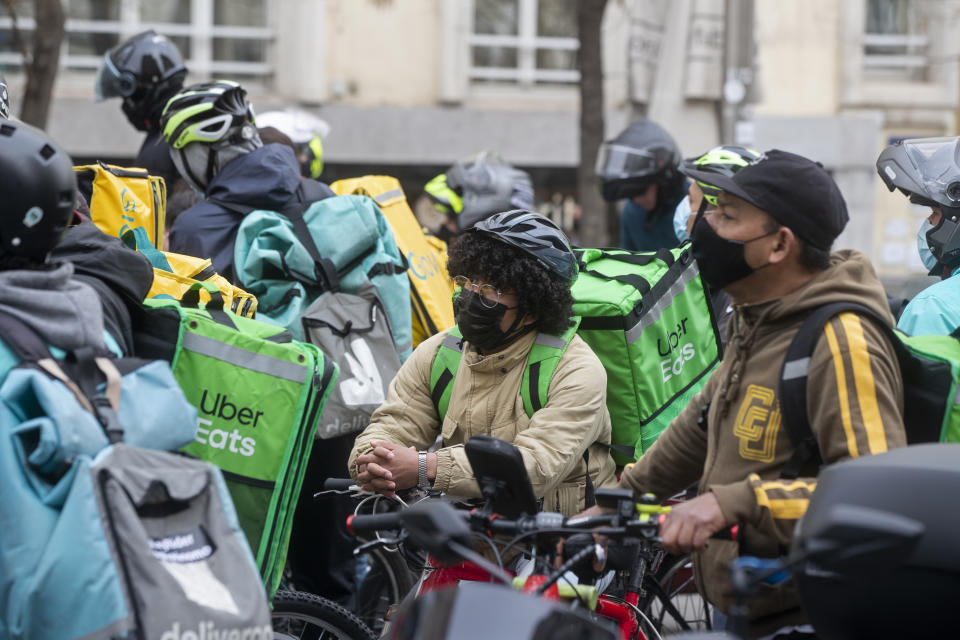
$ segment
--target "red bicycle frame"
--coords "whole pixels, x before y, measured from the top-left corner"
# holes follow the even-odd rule
[[[486,571],[477,565],[470,562],[462,562],[446,566],[428,555],[426,573],[417,591],[417,597],[425,593],[445,587],[456,586],[462,581],[494,582],[494,578]],[[640,621],[635,609],[639,601],[639,594],[628,592],[626,596],[626,604],[618,602],[601,594],[598,599],[596,613],[617,623],[621,640],[647,640],[640,627]],[[534,593],[547,579],[547,575],[535,574],[527,577],[522,590],[525,593]],[[556,582],[544,592],[543,597],[549,600],[562,600]]]

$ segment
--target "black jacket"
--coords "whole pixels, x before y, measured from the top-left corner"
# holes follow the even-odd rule
[[[130,310],[131,306],[139,307],[149,291],[153,281],[153,267],[145,256],[127,247],[120,239],[104,234],[92,222],[86,221],[69,229],[62,240],[50,254],[50,261],[66,261],[74,264],[74,278],[91,286],[98,293],[103,311],[104,327],[116,341],[125,355],[133,354],[133,340]]]
[[[143,143],[134,162],[134,166],[147,169],[149,174],[163,177],[167,186],[168,194],[172,193],[175,182],[181,179],[171,157],[169,145],[164,141],[162,133],[158,131],[148,134]]]

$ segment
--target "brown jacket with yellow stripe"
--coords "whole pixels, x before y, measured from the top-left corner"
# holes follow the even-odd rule
[[[621,485],[666,497],[698,481],[700,493],[712,490],[729,525],[741,523],[740,554],[774,558],[788,549],[796,521],[804,512],[816,484],[815,469],[806,470],[813,475],[789,481],[780,479],[781,469],[794,452],[779,409],[778,378],[789,345],[809,311],[830,302],[853,301],[872,309],[893,324],[884,291],[867,258],[855,251],[834,252],[831,267],[788,296],[761,304],[737,306],[728,328],[728,342],[723,360],[701,391],[636,464],[622,474]],[[828,322],[810,360],[807,404],[809,419],[825,464],[905,446],[902,378],[893,348],[879,328],[866,319],[845,312]],[[738,553],[738,543],[711,540],[707,549],[696,558],[697,574],[709,600],[725,611],[731,603],[730,565]],[[758,633],[802,620],[792,583],[784,587],[764,586],[750,604],[751,627]],[[706,432],[698,423],[703,405],[709,404]]]
[[[486,434],[514,443],[520,451],[536,495],[544,498],[543,509],[573,515],[584,508],[587,465],[595,487],[616,486],[614,462],[603,443],[610,443],[611,425],[606,405],[606,373],[599,359],[578,335],[573,338],[559,362],[550,382],[545,405],[528,418],[519,390],[529,353],[538,333],[525,335],[501,352],[483,357],[466,343],[442,425],[431,398],[430,375],[432,363],[449,332],[445,330],[420,344],[390,384],[386,401],[373,413],[370,424],[357,438],[349,459],[349,471],[356,480],[355,460],[360,453],[369,451],[372,440],[383,440],[423,450],[433,445],[438,435],[442,435],[434,488],[458,497],[481,497],[463,446],[473,435]],[[589,448],[588,462],[582,455]]]

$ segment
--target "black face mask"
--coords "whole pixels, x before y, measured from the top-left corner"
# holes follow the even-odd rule
[[[505,333],[499,327],[506,312],[510,308],[500,303],[491,308],[484,305],[479,294],[465,289],[461,291],[457,300],[457,325],[464,339],[482,351],[491,351],[530,331],[534,325],[520,327],[522,317],[518,314],[517,318]]]
[[[702,279],[712,288],[721,289],[750,275],[757,270],[750,266],[745,259],[745,247],[748,243],[776,232],[767,233],[745,241],[736,241],[723,238],[716,233],[701,212],[697,217],[691,233],[691,251],[698,264]]]

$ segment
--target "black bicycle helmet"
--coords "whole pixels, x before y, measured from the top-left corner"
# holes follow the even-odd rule
[[[887,147],[879,156],[876,164],[878,173],[890,191],[898,189],[910,198],[911,202],[926,206],[940,206],[942,213],[940,222],[926,234],[929,248],[940,264],[949,268],[960,264],[960,138],[952,137],[902,140]]]
[[[647,118],[633,123],[612,140],[604,143],[597,154],[596,172],[604,199],[611,202],[640,195],[652,184],[673,188],[684,179],[679,171],[681,156],[679,148],[673,139],[662,127]]]
[[[161,125],[164,138],[171,148],[171,156],[181,176],[200,191],[204,191],[209,183],[225,164],[236,157],[262,146],[255,124],[255,117],[252,106],[247,100],[245,90],[237,83],[230,81],[217,81],[189,86],[170,99],[162,112]]]
[[[9,109],[9,94],[6,81],[4,77],[0,75],[0,119],[6,120],[10,118]]]
[[[519,249],[533,257],[551,273],[562,280],[573,282],[578,274],[578,265],[566,235],[555,223],[542,215],[526,210],[518,209],[495,214],[479,222],[468,231],[481,232]]]
[[[688,170],[705,171],[732,178],[735,173],[760,157],[759,152],[741,146],[729,145],[722,145],[714,148],[700,156],[692,158],[685,159],[681,167],[681,171],[686,174]],[[713,206],[718,206],[717,197],[722,190],[713,185],[697,180],[697,184],[703,193],[706,200]]]
[[[118,97],[123,98],[122,109],[133,126],[142,131],[155,130],[159,124],[159,115],[167,100],[182,87],[187,71],[179,50],[169,39],[151,30],[147,30],[119,44],[106,53],[97,74],[95,89],[97,101]]]
[[[0,125],[0,200],[4,204],[0,208],[0,255],[22,257],[41,262],[62,237],[72,216],[75,202],[76,182],[71,159],[42,131],[21,122],[3,121]]]

